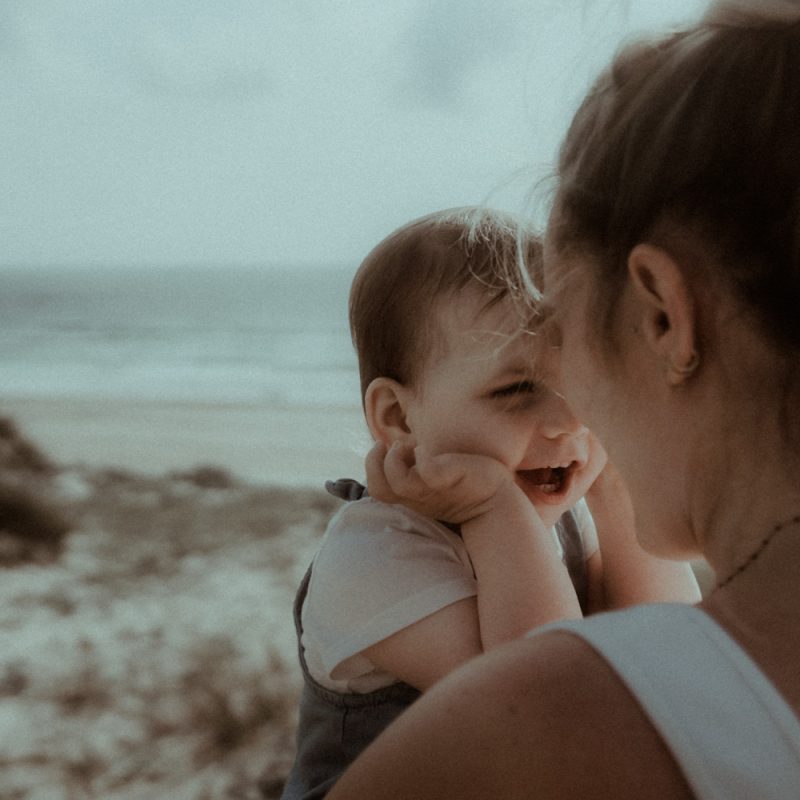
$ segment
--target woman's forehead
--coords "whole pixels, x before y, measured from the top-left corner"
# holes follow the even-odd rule
[[[572,251],[566,251],[562,248],[557,248],[551,236],[546,241],[543,259],[543,276],[541,289],[542,295],[542,310],[545,314],[564,302],[564,295],[567,289],[572,288],[585,276],[586,270],[581,258]]]

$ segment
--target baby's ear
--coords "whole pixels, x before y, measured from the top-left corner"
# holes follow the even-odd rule
[[[364,401],[367,424],[374,439],[389,446],[395,441],[408,442],[412,441],[412,435],[406,420],[407,405],[411,396],[411,390],[394,380],[386,377],[379,377],[371,381],[367,388]]]

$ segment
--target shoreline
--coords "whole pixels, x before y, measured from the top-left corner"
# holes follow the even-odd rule
[[[207,465],[222,467],[244,481],[290,487],[322,487],[325,480],[343,477],[363,478],[363,459],[371,443],[360,407],[292,407],[253,402],[233,403],[93,397],[36,397],[14,396],[0,398],[0,414],[11,416],[24,436],[29,438],[58,465],[119,468],[142,474],[157,474]]]

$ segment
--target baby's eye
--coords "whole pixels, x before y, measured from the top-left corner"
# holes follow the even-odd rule
[[[523,380],[525,381],[518,381],[496,389],[492,391],[491,396],[494,398],[513,398],[519,396],[529,396],[539,392],[539,386],[533,381]]]

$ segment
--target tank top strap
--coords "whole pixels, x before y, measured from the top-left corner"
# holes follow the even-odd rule
[[[710,616],[696,607],[674,604],[655,604],[597,615],[578,621],[547,625],[530,635],[557,630],[570,632],[586,641],[609,663],[640,703],[676,759],[698,800],[781,800],[800,796],[800,720],[751,658]]]

